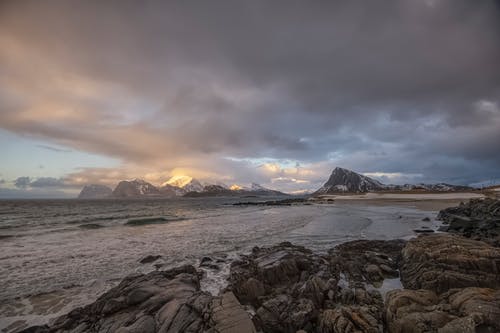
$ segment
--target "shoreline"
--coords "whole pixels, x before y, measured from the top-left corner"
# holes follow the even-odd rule
[[[191,268],[176,268],[166,271],[159,271],[133,277],[127,277],[116,287],[104,293],[94,302],[82,308],[73,310],[72,321],[76,326],[68,332],[77,332],[76,327],[89,320],[89,311],[100,302],[107,304],[118,296],[127,298],[120,286],[130,287],[139,280],[144,281],[127,291],[141,290],[141,283],[149,285],[160,275],[163,282],[168,284],[179,279],[181,275],[195,281],[189,287],[197,297],[202,297],[210,319],[197,318],[201,328],[214,327],[224,322],[229,315],[223,311],[221,320],[221,313],[214,304],[222,304],[229,302],[230,308],[239,309],[236,315],[244,324],[238,332],[254,332],[256,328],[265,331],[289,332],[288,328],[268,326],[276,320],[268,317],[277,315],[267,313],[263,310],[275,306],[279,308],[284,307],[286,313],[295,318],[296,314],[295,308],[304,306],[311,311],[302,326],[289,322],[296,330],[309,327],[308,332],[331,332],[325,328],[335,324],[328,321],[328,315],[343,316],[349,313],[344,319],[363,314],[357,311],[366,306],[378,308],[369,321],[384,322],[384,311],[395,296],[390,296],[394,288],[412,283],[404,280],[401,275],[404,269],[399,258],[409,244],[413,244],[423,237],[439,238],[437,243],[446,246],[462,241],[454,238],[447,238],[448,233],[437,233],[404,240],[355,240],[340,244],[330,249],[326,255],[311,251],[304,247],[285,242],[277,245],[255,248],[249,253],[240,253],[237,259],[232,258],[202,258],[199,264]],[[219,296],[205,294],[200,286],[204,279],[199,275],[220,269],[223,261],[229,269],[228,285]],[[121,321],[116,317],[120,311],[131,311],[137,315],[136,311],[141,310],[142,303],[134,304],[127,303],[123,309],[109,315],[98,311],[102,325],[122,325],[122,332],[135,332],[131,327],[136,324],[143,328],[146,323],[157,330],[159,323],[151,318],[137,320],[131,325]],[[64,315],[49,326],[42,326],[28,332],[61,332],[60,322],[69,320],[68,315]],[[339,201],[339,205],[366,204],[385,205],[377,201],[357,200]],[[171,318],[170,326],[178,319],[182,325],[194,318],[197,314],[190,313],[186,318]],[[354,292],[354,296],[364,292],[364,300],[353,299],[348,294]],[[191,298],[180,300],[178,296],[177,301],[188,305]],[[471,244],[483,248],[482,242]],[[340,308],[343,313],[332,313]],[[406,206],[406,200],[398,203]],[[460,246],[472,246],[466,242]],[[305,290],[297,295],[297,290]],[[402,291],[408,294],[408,288]],[[323,291],[318,294],[317,288]],[[439,294],[434,289],[430,291]]]

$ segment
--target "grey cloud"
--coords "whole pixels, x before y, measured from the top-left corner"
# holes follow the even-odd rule
[[[19,177],[14,181],[14,185],[18,188],[25,188],[29,186],[30,182],[30,177],[24,176],[20,177]]]
[[[51,177],[41,177],[29,183],[29,186],[35,188],[57,187],[64,187],[65,185],[64,181],[61,179],[59,179]]]
[[[500,141],[500,114],[494,110],[500,100],[500,7],[497,1],[442,0],[433,2],[404,0],[379,2],[351,1],[312,2],[292,1],[215,1],[199,3],[149,1],[139,4],[134,1],[93,1],[3,2],[0,14],[0,37],[22,50],[21,56],[9,54],[13,48],[0,47],[0,60],[4,65],[7,81],[1,79],[0,126],[19,133],[28,133],[71,148],[113,156],[135,165],[142,164],[166,168],[185,166],[209,167],[220,173],[228,172],[230,167],[239,167],[234,177],[267,179],[244,163],[222,161],[224,156],[285,159],[331,166],[342,165],[363,172],[397,172],[423,175],[423,180],[445,180],[466,183],[500,176],[500,160],[495,143]],[[39,106],[42,111],[56,106],[74,111],[49,120],[44,115],[19,117],[20,112],[40,101],[48,103]],[[490,103],[489,109],[480,108],[481,100]]]
[[[23,176],[17,178],[14,182],[15,187],[21,189],[45,189],[43,188],[61,189],[75,187],[75,184],[69,182],[64,179],[51,177],[44,177],[34,178],[27,176]]]

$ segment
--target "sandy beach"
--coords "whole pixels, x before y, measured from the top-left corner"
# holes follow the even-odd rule
[[[332,200],[339,203],[346,204],[364,205],[397,206],[401,206],[434,211],[440,210],[451,206],[458,205],[460,202],[475,199],[483,198],[486,196],[482,193],[462,192],[455,192],[451,193],[370,193],[360,194],[338,195],[323,195],[313,200]]]

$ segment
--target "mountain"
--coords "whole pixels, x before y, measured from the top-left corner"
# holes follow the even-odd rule
[[[252,183],[250,189],[248,190],[244,190],[244,192],[248,192],[248,194],[253,195],[261,196],[278,195],[286,195],[285,193],[278,191],[269,189],[262,186],[260,184]]]
[[[169,192],[174,191],[178,197],[189,192],[202,192],[204,187],[199,181],[189,176],[180,175],[178,176],[174,176],[160,186],[160,191],[165,192]]]
[[[184,194],[184,192],[181,188],[167,184],[165,184],[158,188],[158,189],[161,195],[165,197],[174,197],[179,196]]]
[[[243,188],[238,186],[229,188],[226,186],[213,184],[204,186],[202,191],[194,191],[188,192],[183,196],[188,197],[198,197],[221,196],[283,196],[288,195],[282,192],[268,189],[258,184],[252,183],[251,188]]]
[[[345,192],[352,193],[363,193],[382,190],[386,188],[383,184],[369,177],[362,175],[350,170],[338,167],[336,167],[333,171],[328,180],[323,186],[314,193],[314,195],[345,193]]]
[[[92,184],[88,185],[85,185],[78,196],[79,199],[98,199],[110,197],[112,193],[112,189],[106,186],[97,184]]]
[[[458,185],[453,185],[444,183],[428,184],[421,183],[417,184],[392,185],[386,185],[387,190],[402,191],[417,191],[440,192],[447,192],[462,191],[466,191],[473,190],[473,187]]]
[[[131,181],[121,181],[114,190],[112,194],[113,197],[124,198],[128,198],[150,196],[158,196],[162,194],[156,187],[151,184],[140,179],[136,179]]]
[[[207,185],[203,187],[202,191],[192,191],[188,192],[183,196],[188,197],[197,197],[218,196],[233,196],[238,194],[235,191],[228,189],[220,185]]]
[[[466,191],[473,190],[473,188],[468,186],[445,184],[447,183],[427,184],[422,183],[418,184],[390,185],[385,185],[376,180],[347,169],[336,167],[328,180],[320,189],[313,193],[313,195],[333,194],[344,193],[361,193],[383,191],[411,191],[434,192],[443,192]]]

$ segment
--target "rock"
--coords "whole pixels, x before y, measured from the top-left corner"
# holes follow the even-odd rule
[[[255,318],[259,327],[265,332],[295,332],[298,330],[303,329],[307,330],[311,328],[316,320],[318,312],[312,301],[304,298],[295,300],[286,295],[280,295],[263,303],[263,305],[257,310]]]
[[[334,309],[325,310],[321,315],[319,319],[318,332],[331,333],[376,333],[383,332],[383,327],[377,311],[374,312],[370,307],[348,306],[342,306]]]
[[[391,333],[413,333],[436,332],[438,328],[442,327],[457,317],[452,315],[438,306],[439,298],[433,291],[427,290],[392,290],[387,293],[385,314],[385,318],[387,325],[387,331]]]
[[[214,299],[212,302],[212,312],[211,317],[213,322],[213,326],[216,332],[221,333],[255,333],[256,330],[247,312],[243,308],[232,292],[226,292],[219,298]]]
[[[470,240],[459,236],[447,234],[433,234],[431,235],[423,235],[415,239],[410,240],[403,249],[400,269],[402,282],[405,288],[414,289],[426,289],[431,290],[439,294],[453,288],[477,287],[500,288],[500,249],[479,241]]]
[[[230,276],[230,288],[242,303],[252,305],[257,309],[254,318],[257,328],[265,332],[288,332],[293,333],[300,329],[309,332],[357,332],[379,332],[383,330],[383,302],[381,294],[375,289],[367,290],[367,282],[381,282],[387,277],[397,277],[400,252],[405,243],[402,239],[394,241],[356,241],[342,244],[331,250],[327,256],[320,256],[302,247],[286,243],[267,248],[254,248],[251,254],[232,264]]]
[[[468,202],[466,204],[462,203],[459,206],[447,208],[440,211],[438,215],[438,219],[448,222],[452,221],[455,217],[459,216],[468,218],[472,220],[479,220],[500,219],[500,200],[493,199],[489,198],[483,199],[472,199]]]
[[[449,302],[454,313],[467,317],[461,319],[458,323],[449,322],[447,332],[452,332],[452,329],[458,328],[462,324],[473,325],[474,329],[469,332],[475,332],[479,330],[483,332],[500,332],[500,290],[495,290],[487,288],[467,288],[459,290],[453,290],[442,296]],[[457,329],[453,332],[459,332]]]
[[[321,271],[325,272],[329,269],[327,260],[324,258],[313,253],[308,249],[285,242],[269,248],[254,248],[251,255],[242,257],[242,260],[232,263],[230,276],[229,280],[232,290],[240,301],[244,304],[251,304],[258,308],[262,303],[262,297],[266,295],[270,297],[282,293],[290,292],[293,286],[300,281],[305,282],[308,277]]]
[[[500,332],[500,291],[486,288],[473,288],[455,289],[440,296],[429,290],[393,290],[388,293],[385,310],[385,319],[389,333],[398,333],[409,332],[413,333],[428,332],[451,333]]]
[[[438,218],[448,225],[447,232],[457,233],[466,237],[487,242],[495,246],[500,247],[500,200],[487,198],[485,199],[478,199],[470,200],[468,203],[442,210],[438,213]]]
[[[206,256],[204,257],[200,260],[200,265],[206,264],[206,263],[214,261],[213,260],[213,259],[209,257]]]
[[[413,231],[416,233],[434,233],[434,230],[427,228],[422,227],[421,229],[414,229]]]
[[[210,310],[211,296],[199,290],[199,277],[197,271],[191,266],[184,266],[163,272],[153,272],[146,275],[127,277],[121,283],[104,294],[93,303],[82,308],[77,308],[67,314],[56,319],[46,332],[126,332],[130,333],[143,332],[176,332],[186,330],[193,332],[203,332],[209,325],[204,319],[204,313]]]
[[[148,255],[140,260],[139,262],[142,264],[150,263],[155,261],[162,257],[161,255]]]
[[[406,241],[400,240],[381,241],[375,240],[359,240],[341,244],[330,251],[330,263],[338,271],[343,272],[349,281],[374,283],[378,283],[387,278],[399,277],[398,268],[398,264],[401,251]]]

